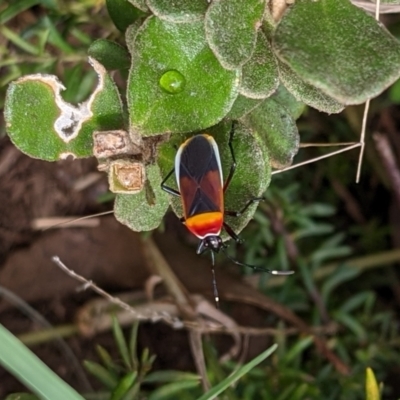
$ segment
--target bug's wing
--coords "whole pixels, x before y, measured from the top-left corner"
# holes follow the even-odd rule
[[[185,219],[200,213],[218,211],[223,212],[223,191],[222,174],[220,165],[218,149],[213,138],[205,135],[198,135],[188,142],[182,150],[180,154],[179,167],[179,184],[185,215]]]

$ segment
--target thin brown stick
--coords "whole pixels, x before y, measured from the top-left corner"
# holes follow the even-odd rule
[[[83,220],[79,218],[72,220],[71,221],[71,217],[48,217],[44,218],[36,218],[32,220],[31,225],[32,229],[37,230],[47,230],[53,228],[74,228],[79,227],[90,228],[99,226],[100,220],[96,218],[87,219]]]
[[[67,274],[78,281],[83,283],[83,289],[85,290],[89,288],[108,300],[112,303],[118,306],[124,310],[130,313],[134,316],[136,320],[146,320],[156,321],[161,320],[176,328],[180,328],[184,326],[181,320],[175,317],[172,317],[161,312],[157,312],[149,308],[146,312],[142,312],[140,313],[132,307],[127,304],[116,297],[112,296],[99,287],[92,281],[87,280],[87,279],[70,269],[62,262],[58,256],[53,256],[52,261],[62,270]]]
[[[349,146],[357,144],[359,144],[359,142],[348,142],[328,143],[315,143],[309,142],[311,143],[300,143],[299,147],[301,148],[316,147],[320,148],[321,147],[330,147],[345,146]]]
[[[272,175],[281,173],[290,170],[297,168],[301,166],[316,162],[323,159],[331,157],[331,156],[345,152],[361,146],[361,144],[359,143],[355,143],[355,144],[333,152],[317,157],[311,159],[288,167],[280,170],[272,171]]]
[[[356,183],[359,183],[360,179],[362,164],[364,154],[365,150],[365,138],[367,122],[368,115],[370,103],[370,99],[368,99],[365,104],[363,116],[361,132],[360,139],[361,148],[360,150],[358,163],[356,177]],[[375,11],[375,19],[379,22],[380,4],[380,0],[376,0]]]
[[[105,211],[107,212],[103,212],[87,216],[79,217],[70,217],[62,218],[56,217],[62,222],[56,223],[54,224],[40,229],[46,230],[54,228],[61,227],[65,225],[69,225],[74,224],[79,221],[87,220],[92,219],[95,217],[98,217],[110,214],[111,214],[115,211]],[[80,225],[75,225],[78,226]]]

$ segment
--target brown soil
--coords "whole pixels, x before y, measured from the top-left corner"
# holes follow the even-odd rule
[[[142,256],[139,236],[117,222],[113,216],[101,217],[98,227],[71,228],[64,226],[42,232],[31,228],[36,218],[86,215],[108,209],[97,203],[96,198],[107,191],[106,177],[102,177],[84,190],[76,190],[76,183],[96,170],[96,161],[92,159],[50,163],[29,158],[14,147],[7,138],[1,138],[0,144],[0,289],[4,288],[19,299],[27,302],[54,326],[73,323],[81,307],[91,299],[98,296],[89,291],[76,292],[79,284],[56,267],[50,258],[56,254],[69,267],[111,293],[119,295],[120,291],[142,292],[149,273]],[[157,233],[156,240],[161,251],[190,292],[206,294],[212,300],[209,260],[198,257],[190,246],[184,245],[175,233],[181,230],[181,224],[173,217],[167,224],[167,234]],[[140,324],[139,347],[149,347],[151,352],[157,355],[155,368],[194,370],[187,334],[184,330],[177,331],[161,323],[153,324]],[[76,368],[59,341],[54,340],[43,344],[31,346],[32,350],[59,375],[78,390],[87,390],[86,379]],[[0,298],[0,322],[13,333],[17,335],[33,332],[44,327],[27,316],[23,306],[12,304],[6,295]],[[86,359],[98,361],[94,350],[95,344],[101,344],[113,354],[117,354],[112,336],[108,331],[91,338],[75,335],[65,340],[79,363]],[[218,275],[219,290],[222,295],[228,290],[250,296],[255,290],[242,284],[235,288],[238,281],[219,270]],[[0,398],[17,391],[28,391],[14,378],[0,367]],[[250,309],[236,315],[240,322],[256,326],[261,313]],[[264,338],[253,341],[248,353],[249,358],[259,353],[268,345],[268,340]],[[227,350],[233,341],[225,336],[221,346],[222,351]],[[91,384],[98,389],[99,384],[90,379]],[[235,306],[230,311],[235,314]]]

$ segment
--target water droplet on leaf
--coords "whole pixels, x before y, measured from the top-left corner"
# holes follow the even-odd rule
[[[176,94],[182,92],[184,88],[186,81],[184,76],[179,72],[175,70],[169,70],[162,75],[159,81],[161,88],[165,91],[170,94]]]

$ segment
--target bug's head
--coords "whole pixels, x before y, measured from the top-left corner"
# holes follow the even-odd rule
[[[201,240],[197,249],[197,254],[201,254],[205,251],[208,250],[218,253],[220,249],[224,246],[223,242],[220,236],[216,235],[211,235]]]

